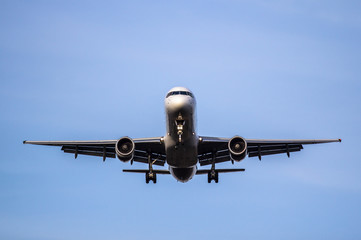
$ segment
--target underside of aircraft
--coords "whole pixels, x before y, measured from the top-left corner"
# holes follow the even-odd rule
[[[217,169],[216,164],[224,162],[238,162],[243,160],[246,156],[251,157],[258,157],[259,161],[264,156],[276,154],[286,154],[289,158],[291,152],[296,152],[303,149],[303,145],[312,144],[336,142],[341,142],[341,139],[290,139],[286,140],[278,139],[247,139],[239,136],[235,136],[231,138],[226,138],[202,136],[198,136],[195,129],[196,102],[193,93],[188,89],[181,87],[175,87],[169,91],[165,98],[166,120],[166,134],[160,137],[144,138],[134,138],[124,137],[114,140],[76,141],[24,141],[23,144],[29,144],[53,146],[58,146],[66,153],[70,153],[74,154],[76,159],[79,155],[88,155],[101,157],[104,161],[108,158],[117,158],[123,162],[138,162],[148,164],[148,169],[124,169],[123,172],[140,173],[145,174],[146,184],[153,180],[153,184],[157,182],[157,174],[171,174],[177,181],[184,182],[188,182],[194,175],[207,174],[209,184],[212,180],[217,183],[219,179],[219,173],[238,172],[246,170],[242,168]],[[168,170],[153,169],[153,165],[160,166],[168,164]],[[200,170],[197,166],[210,166],[210,168]]]

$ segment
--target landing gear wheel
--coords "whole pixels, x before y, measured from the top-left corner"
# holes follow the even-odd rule
[[[209,172],[208,175],[208,183],[211,183],[212,179],[213,181],[214,179],[215,183],[218,183],[218,178],[219,180],[218,176],[218,172],[215,172],[213,175],[212,172]]]
[[[153,173],[152,174],[148,172],[147,174],[146,172],[146,181],[147,185],[150,181],[153,181],[154,185],[155,184],[157,180],[156,175],[157,174]]]
[[[214,179],[215,183],[218,183],[218,172],[216,172]]]
[[[154,173],[153,177],[154,175],[153,179],[153,183],[156,184],[157,180],[156,174]]]

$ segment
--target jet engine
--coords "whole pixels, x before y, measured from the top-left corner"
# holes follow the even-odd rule
[[[135,145],[133,140],[131,138],[127,137],[123,137],[118,140],[115,145],[115,151],[118,158],[120,160],[124,162],[126,162],[132,160],[134,156]]]
[[[247,143],[245,139],[241,137],[237,136],[234,136],[228,143],[228,147],[231,159],[235,161],[239,161],[243,160],[246,156],[247,152]]]

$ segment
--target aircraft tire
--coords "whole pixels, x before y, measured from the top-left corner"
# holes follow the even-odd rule
[[[153,178],[153,182],[155,185],[157,181],[157,177],[155,173],[154,174]]]

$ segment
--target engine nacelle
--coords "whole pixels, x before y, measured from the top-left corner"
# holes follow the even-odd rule
[[[118,140],[115,145],[115,151],[118,158],[120,160],[124,162],[126,162],[132,160],[134,156],[135,145],[133,140],[131,138],[127,137],[123,137]]]
[[[246,156],[247,152],[247,143],[245,139],[241,137],[237,136],[234,136],[228,143],[228,147],[231,159],[235,161],[239,161],[243,160]]]

